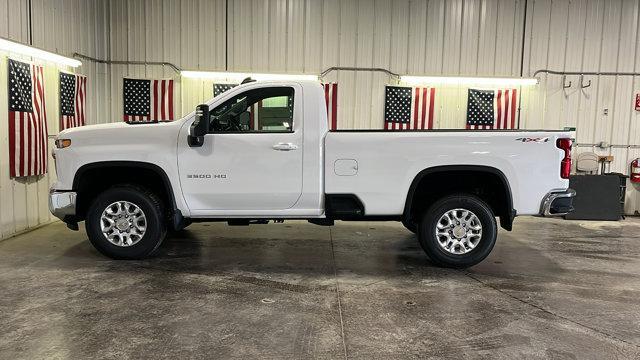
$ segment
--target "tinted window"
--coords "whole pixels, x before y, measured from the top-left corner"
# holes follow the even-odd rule
[[[294,89],[287,87],[274,87],[272,88],[261,88],[246,91],[228,100],[211,111],[211,126],[212,132],[274,132],[293,131],[293,111]]]

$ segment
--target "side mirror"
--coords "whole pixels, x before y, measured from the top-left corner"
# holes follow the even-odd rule
[[[190,132],[188,136],[188,143],[190,147],[201,147],[204,142],[204,137],[209,131],[210,122],[209,115],[209,106],[205,104],[201,104],[196,107],[195,119],[190,128]]]

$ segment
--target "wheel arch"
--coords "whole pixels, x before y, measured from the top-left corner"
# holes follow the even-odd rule
[[[169,211],[169,218],[172,222],[174,226],[179,222],[183,220],[181,212],[177,207],[175,196],[171,182],[165,170],[153,163],[138,161],[101,161],[84,164],[75,173],[72,185],[73,190],[78,192],[78,203],[79,217],[82,218],[86,212],[89,199],[82,199],[82,193],[87,193],[87,187],[95,184],[88,184],[88,181],[99,179],[95,190],[89,190],[89,194],[104,190],[108,187],[122,183],[130,183],[139,185],[152,189],[164,201],[166,209]],[[106,176],[111,171],[116,171],[119,170],[127,170],[126,174],[119,176]],[[158,183],[154,182],[148,183],[143,182],[152,178],[159,179]]]
[[[507,230],[511,230],[516,213],[513,207],[513,201],[511,187],[507,178],[502,171],[494,167],[482,165],[446,165],[427,168],[419,172],[413,179],[408,191],[402,218],[406,221],[412,221],[417,208],[418,209],[416,202],[426,191],[424,187],[430,184],[429,180],[442,179],[455,178],[463,173],[468,174],[484,174],[483,181],[490,178],[497,180],[498,185],[492,184],[495,188],[492,190],[500,189],[505,197],[498,201],[491,201],[491,199],[483,198],[483,200],[487,201],[495,214],[500,217],[500,226]],[[460,190],[453,186],[448,192],[440,193],[438,197],[442,197]],[[467,187],[473,187],[468,179],[461,182]],[[482,188],[484,184],[480,183],[476,188]]]

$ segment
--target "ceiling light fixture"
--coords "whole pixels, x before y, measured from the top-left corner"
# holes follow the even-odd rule
[[[471,85],[500,85],[523,86],[530,86],[538,84],[538,78],[527,78],[513,77],[509,78],[487,77],[473,77],[451,76],[401,76],[400,82],[411,85],[424,84],[462,85],[464,84]]]
[[[318,75],[295,74],[259,73],[247,73],[225,72],[194,71],[181,70],[181,75],[188,78],[193,78],[208,79],[222,81],[230,81],[236,83],[240,82],[244,79],[249,77],[255,80],[261,81],[272,80],[311,80],[318,81]]]
[[[8,52],[32,57],[47,61],[58,63],[58,64],[73,67],[78,67],[82,65],[81,61],[44,50],[12,41],[0,37],[0,51],[6,51]]]

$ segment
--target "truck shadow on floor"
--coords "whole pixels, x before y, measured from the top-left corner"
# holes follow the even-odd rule
[[[63,257],[70,257],[85,264],[94,263],[98,266],[107,267],[107,271],[125,271],[129,269],[166,271],[189,274],[239,276],[251,276],[263,279],[293,275],[307,278],[332,277],[337,273],[339,277],[369,277],[378,278],[394,276],[438,279],[465,272],[489,276],[497,280],[515,280],[535,276],[542,282],[551,281],[564,272],[561,266],[531,244],[506,238],[499,241],[492,255],[477,266],[464,270],[442,269],[432,264],[419,245],[415,235],[401,229],[394,228],[381,231],[378,236],[347,236],[346,231],[333,235],[333,240],[304,234],[295,238],[284,236],[278,238],[278,232],[258,233],[259,237],[241,236],[237,233],[213,235],[187,229],[179,232],[170,233],[156,255],[148,259],[123,261],[110,259],[97,252],[88,241],[83,241],[67,249]],[[356,235],[364,227],[356,227],[347,230]]]

